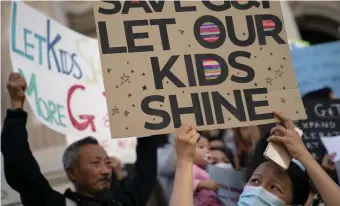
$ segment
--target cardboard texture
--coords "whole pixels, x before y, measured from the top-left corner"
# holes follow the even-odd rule
[[[173,132],[182,123],[195,125],[200,130],[237,127],[269,123],[276,121],[271,112],[278,109],[293,120],[306,118],[292,65],[279,2],[234,1],[230,2],[196,1],[149,1],[97,2],[94,9],[103,73],[104,84],[106,91],[112,137],[141,136]]]

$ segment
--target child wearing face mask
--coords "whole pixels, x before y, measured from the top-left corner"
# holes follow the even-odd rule
[[[225,147],[212,147],[210,150],[210,151],[212,162],[215,166],[226,169],[233,169],[235,165],[234,164],[232,152],[227,148]]]
[[[211,162],[211,157],[209,147],[209,142],[207,138],[203,136],[201,136],[197,144],[196,149],[196,153],[194,161],[193,172],[193,177],[194,199],[194,206],[223,206],[223,204],[217,197],[218,184],[214,180],[210,179],[209,175],[205,169],[207,165]]]

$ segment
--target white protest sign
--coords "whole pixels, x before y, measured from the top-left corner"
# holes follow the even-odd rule
[[[236,206],[239,199],[240,194],[241,194],[246,183],[245,182],[245,172],[243,171],[239,171],[232,169],[227,169],[214,166],[209,166],[208,169],[209,175],[219,186],[218,195],[219,199],[223,202],[224,205],[231,206]]]
[[[324,145],[326,149],[329,154],[334,153],[336,153],[337,154],[333,160],[335,162],[340,161],[340,136],[335,136],[333,137],[322,137],[321,140]]]
[[[65,27],[21,2],[12,2],[12,10],[10,34],[11,39],[10,46],[11,59],[13,66],[13,70],[22,74],[26,80],[28,85],[26,95],[28,101],[35,115],[43,124],[56,131],[66,135],[79,136],[83,137],[89,135],[102,138],[111,138],[109,128],[108,113],[100,63],[98,43],[96,39],[86,37]]]

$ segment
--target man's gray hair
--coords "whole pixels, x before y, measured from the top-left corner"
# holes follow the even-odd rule
[[[66,172],[68,168],[76,164],[79,160],[79,149],[81,146],[88,145],[99,145],[99,143],[94,137],[88,136],[73,143],[66,148],[63,154],[62,161],[63,161],[63,165],[65,172]]]

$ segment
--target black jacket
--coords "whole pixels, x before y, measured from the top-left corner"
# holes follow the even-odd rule
[[[112,192],[108,200],[100,202],[80,195],[70,191],[66,191],[64,195],[56,191],[52,188],[42,174],[38,164],[31,152],[28,142],[28,137],[26,129],[27,115],[25,111],[20,109],[13,111],[8,109],[1,135],[1,150],[4,160],[4,171],[7,182],[13,189],[19,192],[25,206],[66,206],[66,197],[76,202],[78,206],[113,206],[117,205],[126,206],[144,206],[147,202],[156,182],[157,168],[157,155],[156,144],[153,137],[143,138],[138,139],[137,152],[137,160],[135,164],[135,175],[132,181],[128,182],[123,189]]]

